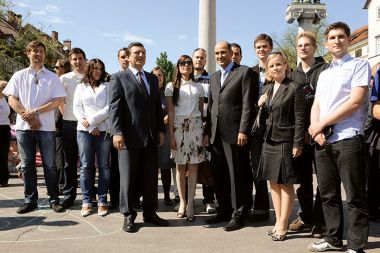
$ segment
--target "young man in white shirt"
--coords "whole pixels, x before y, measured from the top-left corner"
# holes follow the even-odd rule
[[[17,72],[13,75],[3,93],[9,96],[9,104],[17,114],[16,127],[16,132],[22,167],[24,182],[25,203],[17,209],[17,213],[21,214],[30,212],[37,208],[38,193],[37,188],[37,175],[35,163],[36,145],[38,144],[43,160],[43,166],[46,185],[49,197],[50,207],[56,212],[60,212],[65,211],[59,203],[58,178],[57,170],[55,162],[55,128],[54,109],[58,107],[61,102],[66,95],[59,79],[55,74],[44,67],[46,49],[43,43],[38,41],[31,41],[26,48],[27,55],[30,61],[30,67],[24,69]]]
[[[348,54],[348,48],[350,41],[350,29],[345,23],[337,22],[328,26],[325,32],[326,45],[333,58],[329,68],[322,72],[319,77],[315,98],[311,112],[309,132],[312,137],[317,143],[316,150],[317,176],[320,193],[322,199],[324,216],[326,223],[326,233],[323,239],[308,246],[308,251],[317,252],[342,249],[343,229],[343,211],[341,193],[341,182],[346,192],[346,202],[348,207],[347,238],[347,252],[362,252],[366,245],[368,236],[368,218],[366,185],[365,146],[363,134],[364,124],[367,116],[368,100],[368,91],[370,79],[370,67],[367,61],[354,58]],[[333,134],[327,138],[324,129],[332,126]]]

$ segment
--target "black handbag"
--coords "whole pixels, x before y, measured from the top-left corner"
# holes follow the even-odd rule
[[[254,137],[262,137],[264,136],[266,123],[265,122],[266,118],[265,115],[266,113],[262,105],[259,109],[252,127],[251,130],[251,135]]]

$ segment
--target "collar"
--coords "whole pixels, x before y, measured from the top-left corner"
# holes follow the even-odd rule
[[[231,71],[232,67],[234,66],[234,62],[231,61],[230,64],[225,68],[220,70],[226,71],[227,73]]]
[[[190,78],[188,81],[187,81],[181,78],[181,85],[187,84],[191,84],[190,85],[194,83]]]
[[[127,67],[131,70],[134,76],[137,76],[137,73],[140,71],[135,68],[131,66]],[[143,76],[145,77],[145,74],[143,68],[141,71]]]
[[[331,63],[331,65],[340,66],[346,62],[347,62],[353,58],[350,54],[347,53],[347,54],[340,58],[336,60],[333,60]]]
[[[47,70],[43,64],[42,68],[37,71],[35,70],[29,66],[28,69],[28,73],[32,73],[34,75],[38,74],[42,72],[43,73],[47,73]]]

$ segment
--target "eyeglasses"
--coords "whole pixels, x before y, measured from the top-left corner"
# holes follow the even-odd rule
[[[34,74],[33,81],[37,86],[39,83],[39,82],[37,74]]]
[[[188,61],[180,61],[179,64],[181,66],[192,65],[192,61],[190,60],[186,60]]]

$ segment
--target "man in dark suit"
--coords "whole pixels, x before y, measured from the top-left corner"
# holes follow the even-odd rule
[[[224,228],[225,231],[231,231],[239,229],[244,226],[244,219],[248,216],[252,200],[252,174],[249,162],[249,155],[248,134],[250,130],[251,121],[252,98],[258,96],[258,86],[256,90],[251,86],[253,75],[252,70],[248,67],[232,62],[232,52],[231,45],[227,42],[220,42],[215,47],[215,59],[222,69],[211,75],[210,81],[209,102],[207,119],[204,140],[206,146],[212,143],[212,161],[214,170],[216,195],[219,205],[219,209],[217,215],[206,222],[211,223],[216,223],[231,220]]]
[[[151,74],[143,70],[146,60],[146,50],[142,44],[138,42],[133,42],[128,47],[130,53],[128,57],[129,67],[125,70],[112,75],[110,83],[110,107],[111,133],[113,136],[113,144],[119,151],[120,193],[120,212],[125,215],[123,229],[127,232],[134,232],[138,231],[134,222],[137,214],[136,209],[138,196],[143,195],[143,216],[144,222],[151,223],[161,226],[169,226],[168,222],[160,217],[156,214],[157,204],[157,147],[163,143],[165,129],[164,124],[157,78]]]

